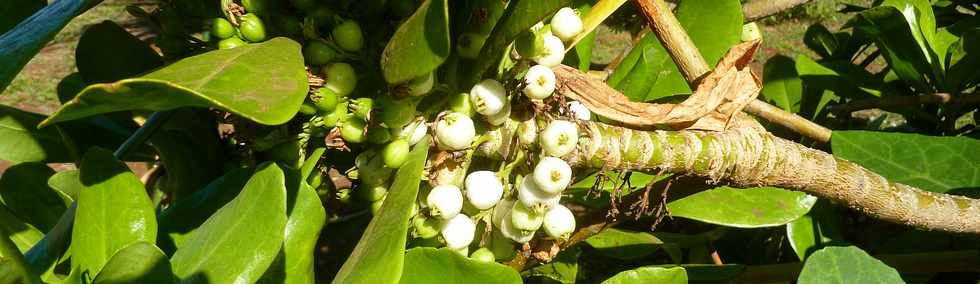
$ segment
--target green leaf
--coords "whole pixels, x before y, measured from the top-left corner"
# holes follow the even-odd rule
[[[65,212],[54,228],[45,234],[42,239],[29,249],[25,254],[25,258],[28,264],[32,267],[34,271],[45,271],[44,277],[46,281],[53,276],[53,268],[58,261],[64,259],[70,248],[70,240],[72,232],[72,227],[76,216],[77,202]],[[75,181],[80,183],[80,179]]]
[[[795,67],[796,63],[790,58],[782,55],[778,55],[767,60],[763,70],[764,85],[761,92],[766,101],[772,103],[777,106],[788,112],[795,113],[799,112],[803,93],[803,86]]]
[[[325,226],[326,214],[317,192],[305,182],[301,171],[295,170],[287,170],[287,209],[288,219],[286,224],[284,244],[272,266],[264,274],[260,283],[314,283],[314,255],[321,229]]]
[[[938,137],[915,134],[891,133],[864,131],[834,131],[831,143],[834,155],[856,163],[886,177],[891,181],[898,182],[935,192],[945,192],[955,189],[980,187],[980,152],[976,151],[980,145],[980,141],[966,137]]]
[[[743,19],[740,1],[735,0],[689,0],[681,2],[676,12],[677,19],[686,31],[709,65],[714,66],[728,50],[732,46],[740,42]],[[629,92],[627,96],[636,101],[647,101],[692,92],[679,70],[653,33],[649,33],[638,44],[624,60],[622,65],[610,77],[609,84],[622,91],[633,85],[620,81],[627,76],[624,72],[634,73],[633,81],[642,81],[646,85],[653,84],[648,87]],[[646,56],[644,64],[637,63],[640,59],[639,52]],[[652,81],[645,81],[652,77],[657,77]],[[635,70],[642,67],[645,71]],[[643,89],[649,90],[644,94]]]
[[[197,283],[203,281],[214,283],[230,283],[235,282],[254,283],[268,268],[275,258],[282,245],[286,223],[286,201],[285,178],[282,170],[271,161],[259,166],[257,171],[248,181],[238,196],[215,213],[186,240],[179,247],[171,259],[175,275],[182,280],[181,283]]]
[[[693,282],[698,281],[719,281],[733,279],[741,274],[745,270],[746,266],[741,264],[725,264],[721,265],[709,264],[684,264],[680,265],[655,265],[651,267],[665,267],[663,268],[679,267],[684,268],[688,276],[688,280]]]
[[[816,23],[808,27],[804,35],[803,41],[807,47],[825,59],[836,55],[840,45],[836,36],[828,30],[825,26],[820,23]]]
[[[138,78],[121,80],[113,83],[94,84],[88,87],[40,125],[44,126],[110,112],[139,109],[144,110],[160,111],[189,106],[222,109],[262,124],[273,125],[284,123],[293,117],[307,95],[308,83],[299,43],[285,38],[275,38],[262,43],[251,44],[228,50],[218,50],[187,58]]]
[[[11,0],[0,2],[0,29],[0,35],[1,35],[8,31],[25,19],[29,17],[39,10],[46,6],[47,1],[41,0]]]
[[[433,72],[444,62],[451,52],[450,41],[448,5],[447,0],[427,0],[403,23],[399,27],[388,42],[381,57],[381,67],[385,81],[391,84],[404,82]]]
[[[0,200],[17,216],[44,232],[50,231],[70,204],[70,198],[48,186],[47,181],[55,172],[45,164],[35,163],[21,163],[8,168],[0,178]]]
[[[663,243],[660,239],[649,233],[609,228],[587,239],[586,242],[602,254],[617,259],[634,259],[646,256],[656,252]]]
[[[404,255],[404,273],[401,273],[400,283],[404,284],[419,283],[501,283],[522,283],[520,275],[514,269],[498,263],[485,263],[468,258],[448,249],[439,249],[423,247],[408,250]],[[401,254],[401,248],[397,253]]]
[[[73,18],[102,0],[67,0],[65,1],[57,1],[41,9],[12,29],[0,35],[0,58],[4,59],[0,65],[0,93],[4,90],[22,68]],[[16,1],[13,5],[20,5],[22,1]],[[8,10],[3,9],[4,13]]]
[[[836,209],[825,200],[819,200],[807,214],[787,224],[786,225],[786,233],[791,247],[801,261],[818,249],[830,245],[842,245],[846,243],[841,232],[839,220],[840,216]]]
[[[578,259],[582,249],[578,246],[573,246],[558,253],[552,261],[545,264],[535,266],[529,270],[529,275],[534,276],[545,277],[561,283],[572,284],[576,282],[578,271]]]
[[[236,168],[216,179],[200,190],[174,203],[158,215],[161,238],[170,238],[160,240],[160,245],[164,250],[172,252],[211,216],[223,206],[238,196],[242,189],[248,181],[252,174],[251,170],[243,168]]]
[[[940,87],[941,70],[934,70],[932,64],[938,64],[938,60],[920,40],[922,35],[910,30],[910,24],[904,16],[903,11],[891,6],[879,6],[862,12],[847,24],[869,35],[875,40],[877,46],[888,63],[889,67],[903,80],[920,92],[933,92],[928,82],[936,82]]]
[[[163,189],[172,200],[179,200],[202,188],[221,175],[224,167],[222,163],[226,160],[215,117],[210,111],[198,109],[183,108],[174,111],[174,115],[159,129],[150,137],[149,141],[157,151],[167,172]]]
[[[87,27],[80,37],[77,48],[75,52],[76,64],[80,74],[87,83],[107,83],[135,76],[163,65],[163,60],[149,45],[132,35],[114,22],[106,20],[101,23]]]
[[[980,83],[980,72],[976,72],[976,66],[980,66],[980,29],[976,29],[966,32],[964,32],[960,40],[952,45],[950,51],[951,59],[949,68],[947,72],[947,77],[949,85],[953,88],[953,93],[957,93],[974,86]]]
[[[69,197],[73,200],[76,199],[78,194],[84,186],[81,184],[78,170],[71,170],[69,171],[57,172],[48,179],[48,186],[51,188],[56,190]]]
[[[7,235],[21,252],[25,252],[32,247],[44,237],[44,233],[37,229],[33,226],[14,215],[6,206],[0,204],[0,230],[5,231]]]
[[[602,282],[603,284],[650,283],[679,284],[688,283],[688,277],[684,268],[680,267],[665,268],[648,266],[649,267],[641,267],[634,269],[621,272],[610,278]]]
[[[37,125],[46,117],[42,115],[20,110],[16,108],[3,105],[0,105],[0,138],[0,159],[15,162],[70,162],[74,160],[70,152],[56,128],[37,129]]]
[[[9,233],[0,227],[0,279],[7,283],[41,283],[39,279],[32,272],[25,262],[24,257],[10,238],[7,237]]]
[[[816,283],[826,284],[831,283],[904,283],[896,270],[869,255],[859,248],[851,246],[845,247],[827,247],[817,251],[806,260],[797,282],[801,284]]]
[[[818,198],[803,193],[768,187],[737,189],[723,186],[711,190],[699,192],[689,196],[668,203],[667,207],[673,216],[686,218],[714,224],[733,227],[748,228],[769,227],[783,225],[796,219],[808,212]]]
[[[379,211],[371,221],[351,254],[335,277],[332,283],[395,283],[402,275],[404,252],[407,237],[407,233],[411,211],[417,197],[419,186],[428,152],[429,138],[427,136],[414,147],[407,160],[398,170],[383,204]]]
[[[169,284],[174,283],[174,278],[168,258],[162,251],[151,243],[141,242],[136,242],[118,251],[107,263],[94,279],[93,283],[104,283],[108,284],[125,283],[152,283]]]
[[[145,192],[144,187],[137,176],[131,172],[127,166],[113,157],[111,152],[100,148],[93,148],[84,155],[80,164],[80,180],[84,186],[79,193],[78,202],[71,238],[72,262],[73,270],[90,278],[98,273],[109,258],[119,250],[133,243],[141,241],[152,242],[156,239],[157,225],[153,204]]]
[[[568,5],[572,0],[511,0],[503,14],[494,27],[481,50],[479,55],[474,63],[463,69],[459,88],[469,90],[489,68],[499,62],[508,46],[514,41],[519,34],[526,31],[543,19],[552,15],[559,9]]]

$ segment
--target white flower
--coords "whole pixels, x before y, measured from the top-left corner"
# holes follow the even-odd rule
[[[448,112],[439,117],[434,130],[436,135],[437,143],[440,149],[447,150],[460,150],[469,148],[475,138],[475,130],[473,122],[469,117],[462,113]]]
[[[541,65],[549,67],[554,67],[558,65],[563,61],[565,52],[565,46],[561,39],[553,35],[548,34],[543,36],[543,49],[541,53],[533,59],[534,61]]]
[[[558,194],[567,187],[571,180],[571,169],[567,162],[561,159],[553,157],[545,157],[538,162],[533,171],[532,178],[539,189],[550,194]]]
[[[525,86],[523,93],[530,99],[542,100],[552,95],[555,90],[556,78],[554,72],[548,67],[541,65],[535,65],[530,68],[525,76]]]
[[[493,171],[476,171],[469,174],[464,181],[466,193],[466,195],[471,204],[478,209],[485,210],[491,208],[499,202],[503,194],[504,190],[503,184]]]
[[[560,205],[556,205],[551,208],[544,216],[543,226],[545,233],[554,238],[559,239],[567,239],[574,230],[576,226],[576,222],[573,214],[567,207]]]
[[[472,105],[478,113],[488,116],[496,114],[502,110],[507,102],[506,91],[503,85],[499,82],[493,79],[485,79],[472,87],[469,94]]]
[[[572,39],[577,35],[582,32],[583,26],[582,20],[574,10],[568,7],[564,7],[557,11],[551,21],[551,29],[552,33],[563,40],[567,41]]]
[[[450,219],[456,216],[462,208],[463,202],[463,197],[461,192],[458,187],[451,185],[440,185],[433,188],[428,195],[426,199],[428,207],[430,208],[431,215],[439,217],[443,219]]]
[[[459,250],[467,248],[474,238],[474,234],[476,229],[476,225],[469,217],[464,214],[459,214],[445,221],[441,230],[441,234],[447,245],[450,249]]]
[[[577,145],[578,141],[578,133],[577,126],[572,122],[561,120],[554,120],[544,129],[540,136],[540,143],[546,154],[550,156],[559,157],[565,156],[573,151]]]

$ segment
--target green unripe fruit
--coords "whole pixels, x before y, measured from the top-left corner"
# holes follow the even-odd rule
[[[333,60],[337,57],[337,51],[336,51],[324,42],[319,40],[310,40],[303,48],[303,55],[306,62],[311,65],[318,66],[326,64]]]
[[[490,263],[495,262],[495,256],[491,250],[485,247],[483,247],[473,252],[470,256],[470,258],[477,261],[486,263]]]
[[[473,33],[465,33],[461,34],[457,40],[457,44],[456,49],[460,57],[472,59],[476,58],[479,54],[485,42],[486,38],[479,34]]]
[[[264,25],[259,17],[254,14],[245,14],[241,19],[239,29],[243,38],[250,42],[260,42],[266,40],[266,33]]]
[[[365,132],[365,122],[362,120],[354,118],[356,119],[349,119],[342,124],[341,129],[341,135],[344,140],[349,143],[359,143],[364,142],[366,137]]]
[[[224,39],[219,41],[218,44],[219,49],[231,49],[240,46],[242,46],[248,44],[241,39],[237,37],[229,37],[231,38]]]
[[[331,112],[327,114],[323,117],[323,123],[325,127],[333,127],[341,123],[345,122],[348,116],[346,110],[347,112],[347,103],[345,100],[344,102],[338,103],[335,109]]]
[[[315,105],[319,112],[324,114],[329,113],[334,111],[339,101],[339,98],[336,93],[331,90],[327,88],[319,88],[316,92],[318,98],[314,101]]]
[[[371,114],[372,108],[373,110],[374,101],[372,98],[366,97],[361,97],[363,98],[358,98],[352,101],[348,107],[351,113],[356,117],[360,118],[364,120],[370,120]]]
[[[234,26],[230,22],[223,18],[215,18],[210,21],[210,27],[211,35],[219,39],[227,39],[232,37],[236,35],[236,30]]]
[[[269,159],[292,167],[298,167],[302,162],[302,151],[301,146],[298,140],[293,139],[289,141],[279,144],[266,151]]]
[[[319,5],[306,16],[312,18],[316,26],[321,28],[324,27],[328,27],[330,23],[332,23],[333,19],[336,14],[332,8],[323,5]]]
[[[375,201],[380,200],[386,195],[388,191],[386,187],[382,185],[366,185],[362,184],[356,191],[357,197],[365,201],[371,202]]]
[[[364,41],[361,29],[357,22],[350,20],[346,20],[336,27],[333,30],[331,34],[334,42],[344,50],[353,52],[360,50],[363,46]]]
[[[375,126],[370,126],[367,132],[367,139],[369,143],[376,144],[383,144],[387,143],[391,141],[392,135],[388,129],[380,126],[374,125]]]
[[[301,10],[302,11],[307,10],[311,8],[316,4],[316,0],[290,0],[290,2],[297,10]]]
[[[407,99],[396,99],[390,96],[381,96],[377,102],[377,116],[381,122],[390,128],[400,128],[411,122],[416,111],[416,104],[414,100],[406,98]]]
[[[305,102],[300,106],[299,111],[299,113],[301,113],[305,115],[315,115],[317,112],[317,107],[310,102]]]
[[[396,139],[385,146],[382,152],[382,155],[385,165],[390,168],[399,168],[407,160],[408,154],[410,150],[410,145],[406,140],[402,139]]]
[[[451,97],[449,103],[449,109],[454,112],[461,113],[467,116],[472,117],[476,112],[472,105],[471,101],[469,98],[469,94],[465,93],[459,93]]]
[[[322,73],[325,78],[325,87],[329,88],[335,92],[341,97],[345,97],[353,92],[357,84],[357,76],[352,66],[347,63],[340,62],[338,63],[334,63],[324,66]]]
[[[260,15],[266,14],[264,13],[268,10],[268,3],[266,3],[266,0],[241,0],[242,5],[248,13],[252,13]]]

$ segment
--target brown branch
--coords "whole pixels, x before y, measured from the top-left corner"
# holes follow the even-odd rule
[[[710,72],[710,68],[676,18],[666,6],[663,0],[635,0],[641,11],[649,22],[651,28],[679,68],[692,89],[696,89],[700,79]],[[802,130],[801,134],[817,141],[828,141],[831,134],[829,130],[817,124],[804,119],[796,119],[795,115],[791,114],[760,101],[755,101],[743,110],[755,115],[764,117],[772,122],[794,130]]]
[[[785,11],[812,1],[813,0],[753,0],[743,5],[744,23],[753,22],[766,17]]]
[[[928,104],[967,106],[976,105],[980,104],[980,97],[976,96],[953,96],[947,93],[934,93],[930,94],[925,94],[910,96],[895,96],[855,100],[847,103],[831,106],[830,110],[835,113],[848,113],[860,110],[878,108],[901,107],[913,107]]]
[[[795,132],[819,142],[824,143],[829,143],[832,134],[831,130],[818,124],[812,122],[798,115],[787,112],[781,109],[759,100],[751,101],[745,108],[744,111],[764,119],[773,123],[777,123]]]

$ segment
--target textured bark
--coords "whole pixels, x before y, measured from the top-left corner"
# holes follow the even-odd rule
[[[579,125],[581,136],[576,151],[563,158],[578,167],[649,171],[663,170],[671,173],[703,177],[715,183],[739,187],[769,186],[804,192],[839,202],[875,218],[925,229],[959,233],[980,234],[980,200],[957,196],[929,192],[906,185],[889,181],[885,178],[856,164],[775,136],[758,127],[742,126],[723,132],[691,131],[642,131],[594,122],[583,122]],[[517,128],[509,125],[492,132],[493,139],[480,147],[481,154],[499,157],[512,149],[504,146]]]

